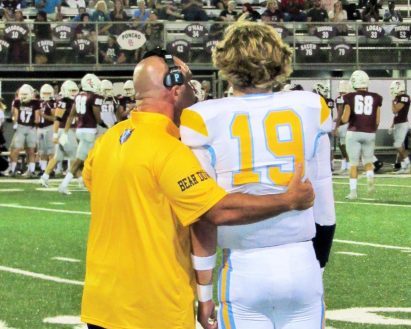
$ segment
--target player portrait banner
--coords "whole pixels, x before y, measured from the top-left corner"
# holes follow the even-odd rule
[[[283,39],[291,35],[292,35],[291,31],[286,28],[282,26],[276,25],[272,25],[272,26],[281,37]]]
[[[52,33],[54,38],[60,41],[67,41],[71,40],[74,34],[74,30],[73,26],[69,25],[57,25],[52,28]]]
[[[9,42],[8,42],[4,40],[0,39],[0,54],[3,55],[7,54],[8,51],[10,46]]]
[[[340,43],[342,44],[336,44],[332,46],[332,55],[334,59],[345,60],[350,60],[354,54],[352,46],[348,44]]]
[[[307,58],[313,58],[319,55],[320,49],[318,44],[312,43],[305,43],[307,44],[302,44],[297,47],[297,51],[298,55]]]
[[[36,52],[46,55],[48,55],[54,52],[55,50],[55,44],[53,40],[44,39],[42,40],[37,40],[35,41],[33,46]]]
[[[391,35],[399,39],[409,39],[411,36],[411,25],[396,25],[391,31]]]
[[[208,30],[204,25],[197,23],[192,23],[194,24],[187,25],[184,31],[186,35],[192,38],[201,38],[205,36],[208,32]]]
[[[140,48],[146,43],[146,39],[145,35],[141,32],[137,30],[127,30],[123,32],[117,37],[117,42],[119,45],[121,49],[128,50],[135,50]]]
[[[367,38],[372,39],[379,39],[384,36],[385,32],[385,31],[381,25],[371,24],[367,25],[364,25],[363,28],[363,33]]]
[[[81,38],[74,40],[72,44],[72,47],[78,55],[85,55],[91,53],[93,49],[93,46],[91,41],[87,39]]]
[[[211,54],[213,50],[219,41],[220,40],[214,39],[209,39],[211,40],[207,40],[204,44],[204,48],[208,54]]]
[[[10,24],[12,25],[6,25],[4,32],[6,39],[11,40],[22,40],[26,38],[28,34],[28,29],[26,26],[22,25],[14,24]]]
[[[174,55],[180,58],[185,61],[188,61],[190,49],[190,43],[186,40],[180,39],[171,42],[167,44],[167,50],[169,53]]]
[[[333,38],[337,35],[337,30],[335,26],[327,25],[323,25],[315,27],[314,31],[314,35],[321,39],[326,40]]]

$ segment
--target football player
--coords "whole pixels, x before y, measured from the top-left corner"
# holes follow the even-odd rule
[[[392,103],[392,111],[394,115],[394,124],[393,128],[394,146],[398,150],[399,160],[401,164],[401,169],[395,173],[410,173],[410,161],[408,156],[408,152],[404,146],[404,141],[409,129],[408,116],[409,109],[410,105],[410,96],[406,94],[405,85],[403,81],[393,81],[390,86],[390,93],[393,98]]]
[[[18,91],[17,97],[12,104],[12,119],[14,124],[12,128],[16,129],[11,142],[10,163],[10,170],[9,174],[15,175],[15,171],[19,154],[20,151],[25,148],[27,156],[28,169],[25,175],[30,178],[34,176],[35,166],[35,149],[37,140],[36,131],[36,126],[40,120],[40,101],[34,98],[34,90],[29,84],[23,84]]]
[[[43,174],[40,178],[40,184],[48,188],[48,181],[51,173],[59,161],[63,161],[66,158],[74,160],[77,148],[77,140],[75,134],[75,123],[71,122],[70,128],[67,132],[67,141],[62,140],[64,143],[60,144],[59,139],[63,135],[67,120],[74,104],[74,97],[78,94],[79,90],[76,83],[71,80],[67,80],[62,84],[60,94],[62,96],[57,99],[55,113],[55,117],[52,136],[55,147],[54,157],[49,162]]]
[[[338,92],[340,92],[335,101],[337,112],[337,117],[335,120],[336,126],[333,134],[337,137],[338,145],[341,152],[341,164],[340,171],[337,173],[342,174],[348,172],[349,166],[349,160],[347,152],[345,143],[346,135],[348,127],[348,123],[342,124],[341,121],[342,113],[343,115],[344,103],[343,96],[349,92],[350,90],[349,82],[343,80],[339,82]]]
[[[41,102],[40,105],[41,107],[39,112],[40,116],[40,121],[38,125],[37,134],[37,150],[40,157],[40,164],[41,174],[45,171],[48,162],[53,156],[54,151],[53,136],[53,132],[54,114],[56,103],[54,97],[54,88],[49,84],[44,84],[40,89],[40,98]]]
[[[116,114],[119,104],[118,100],[114,95],[113,88],[113,84],[108,80],[102,80],[100,87],[100,96],[102,97],[101,112],[101,119],[105,124],[109,128],[113,126],[117,121]],[[103,134],[107,129],[100,126],[98,126],[98,135]]]
[[[190,84],[191,84],[196,98],[197,102],[202,101],[204,100],[206,95],[205,94],[204,89],[203,91],[201,83],[197,80],[192,79],[191,81],[190,79]]]
[[[368,91],[369,79],[367,73],[361,70],[358,70],[353,72],[350,78],[350,83],[355,91],[347,94],[343,96],[344,102],[344,108],[341,123],[349,123],[346,139],[346,146],[350,161],[350,193],[345,197],[348,199],[357,199],[357,189],[358,167],[361,157],[364,164],[367,178],[368,192],[371,193],[375,191],[374,176],[374,160],[375,136],[380,120],[380,109],[382,105],[382,95]]]
[[[297,162],[307,164],[306,173],[317,170],[308,168],[316,155],[318,138],[331,131],[332,125],[330,110],[323,98],[316,94],[304,91],[273,92],[291,73],[292,52],[272,26],[251,22],[237,22],[226,29],[224,39],[217,44],[213,54],[213,63],[233,88],[234,96],[197,103],[182,113],[180,132],[182,141],[191,148],[210,175],[229,192],[246,192],[254,194],[271,194],[282,193],[294,173]],[[311,240],[315,234],[315,222],[312,208],[306,211],[288,212],[259,223],[237,226],[219,226],[218,231],[218,242],[223,251],[223,266],[219,279],[219,293],[220,308],[218,316],[219,327],[244,329],[257,328],[320,328],[323,320],[323,292],[321,271]],[[206,239],[205,245],[210,244]]]
[[[97,130],[97,124],[104,128],[108,128],[101,119],[101,112],[102,98],[97,94],[100,89],[101,80],[96,75],[92,74],[86,74],[81,81],[81,85],[82,91],[76,95],[74,104],[66,122],[65,132],[60,138],[60,143],[64,148],[68,142],[67,133],[71,126],[72,121],[77,117],[77,124],[76,135],[79,142],[76,153],[76,157],[62,182],[59,187],[58,191],[63,194],[71,194],[68,190],[68,186],[73,177],[77,175],[95,141]],[[78,178],[81,182],[81,177]]]
[[[132,80],[128,80],[124,83],[123,88],[123,94],[119,99],[119,105],[118,110],[116,114],[117,118],[117,121],[121,121],[127,119],[129,116],[130,111],[135,107],[135,96],[134,85]]]

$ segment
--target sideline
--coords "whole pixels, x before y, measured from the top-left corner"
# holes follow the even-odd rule
[[[28,206],[24,206],[16,204],[5,204],[1,203],[0,206],[1,207],[10,208],[23,209],[34,210],[50,212],[64,213],[73,214],[87,215],[91,215],[91,213],[89,212],[84,211],[66,210],[49,208],[45,208]]]
[[[379,203],[371,202],[365,202],[347,201],[335,201],[335,204],[343,204],[362,205],[377,206],[394,207],[411,208],[411,203],[410,205],[400,204]],[[359,199],[361,199],[360,197]]]

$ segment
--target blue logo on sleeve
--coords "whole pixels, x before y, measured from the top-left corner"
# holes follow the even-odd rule
[[[131,135],[134,129],[126,129],[120,137],[120,144],[122,144],[126,142]]]

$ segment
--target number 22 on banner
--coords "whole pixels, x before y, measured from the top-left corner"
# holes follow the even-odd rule
[[[280,158],[292,158],[292,161],[303,162],[304,158],[304,146],[302,126],[299,116],[292,110],[270,111],[263,121],[264,137],[266,141],[258,141],[264,143],[267,149],[273,156],[273,160],[277,160]],[[231,127],[231,135],[238,140],[240,163],[240,171],[233,173],[233,186],[251,183],[260,183],[260,173],[253,168],[254,158],[254,154],[249,114],[239,113],[234,116]],[[276,185],[287,185],[293,175],[294,171],[281,171],[281,165],[268,166],[268,178]],[[281,140],[279,134],[278,128],[282,126],[288,127],[290,134],[290,138],[286,140]]]

